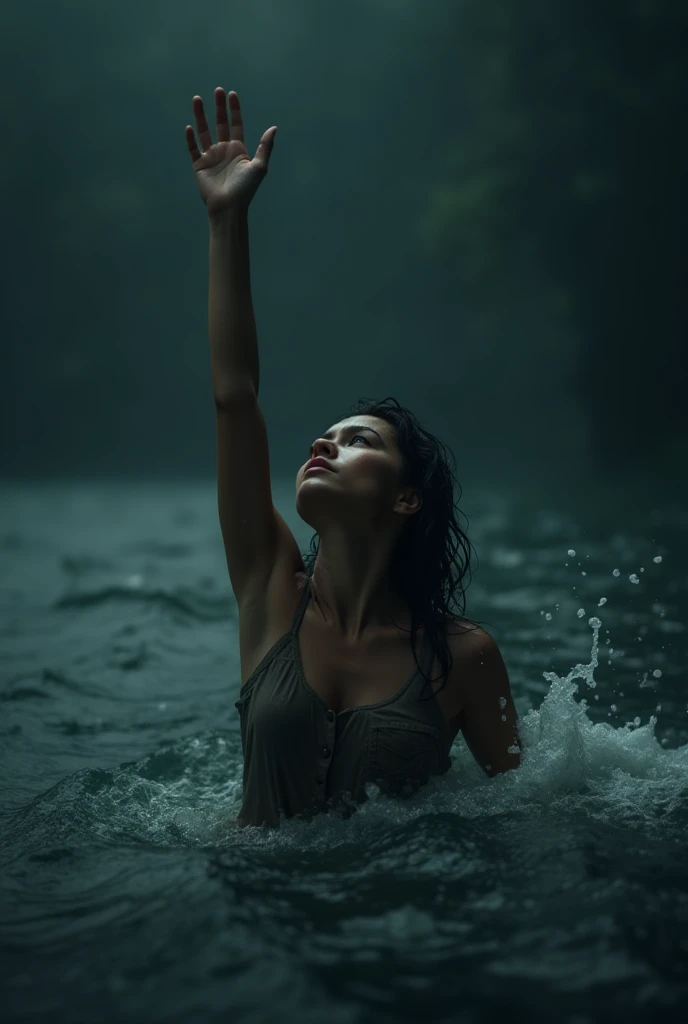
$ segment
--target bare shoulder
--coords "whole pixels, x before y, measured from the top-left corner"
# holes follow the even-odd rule
[[[447,640],[453,656],[462,661],[470,660],[482,654],[499,650],[496,642],[488,631],[470,620],[455,617],[447,619],[446,632]]]
[[[497,642],[486,629],[468,620],[454,619],[447,630],[447,640],[452,656],[453,663],[451,675],[460,701],[463,705],[477,686],[483,689],[488,685],[501,687],[508,686],[508,676],[505,664]]]

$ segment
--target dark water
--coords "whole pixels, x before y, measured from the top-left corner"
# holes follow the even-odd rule
[[[467,611],[488,622],[509,667],[525,748],[521,769],[490,780],[457,738],[452,771],[409,801],[372,800],[346,822],[330,816],[268,832],[231,826],[240,803],[241,751],[235,702],[239,687],[236,607],[227,580],[212,485],[183,484],[4,487],[0,520],[1,740],[1,1003],[5,1020],[98,1021],[396,1022],[401,1021],[688,1021],[688,697],[686,677],[688,586],[685,509],[666,503],[639,514],[630,495],[600,509],[592,502],[557,509],[486,493],[463,502],[481,559]],[[304,548],[311,532],[295,517],[291,481],[274,495]]]

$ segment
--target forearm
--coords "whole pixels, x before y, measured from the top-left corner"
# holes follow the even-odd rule
[[[259,360],[256,325],[251,294],[248,225],[248,211],[235,212],[209,218],[209,300],[208,307],[212,384],[216,403],[221,404],[236,394],[245,393],[247,388],[252,386],[257,396],[259,383]]]

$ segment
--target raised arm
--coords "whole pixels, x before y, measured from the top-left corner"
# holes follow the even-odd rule
[[[262,135],[253,160],[244,146],[244,129],[238,95],[218,87],[214,94],[218,142],[213,144],[200,95],[192,98],[200,151],[191,125],[186,125],[186,138],[195,177],[209,216],[209,298],[208,309],[212,383],[216,412],[218,505],[229,575],[239,606],[265,586],[278,559],[301,559],[296,542],[272,502],[267,434],[264,418],[257,401],[259,370],[257,335],[250,284],[248,224],[248,205],[266,174],[277,128],[271,127]],[[227,108],[228,100],[231,119],[231,139]]]

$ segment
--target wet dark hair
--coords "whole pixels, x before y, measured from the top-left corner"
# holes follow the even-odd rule
[[[391,571],[392,582],[411,609],[410,639],[415,662],[428,685],[440,678],[442,687],[447,683],[453,660],[446,636],[446,619],[454,617],[465,619],[465,590],[472,577],[470,561],[472,546],[457,517],[469,518],[457,508],[462,491],[452,471],[457,462],[450,449],[422,427],[414,414],[392,397],[380,400],[361,398],[341,419],[358,414],[383,418],[395,428],[397,443],[403,458],[402,486],[413,486],[419,489],[423,498],[422,508],[410,517],[394,550]],[[419,664],[416,654],[417,631],[423,625],[429,642],[440,664],[441,676],[428,678]],[[302,552],[306,573],[312,576],[321,540],[316,531],[310,542],[310,551]],[[477,622],[467,620],[477,629]],[[456,501],[454,495],[455,486],[458,492]]]

